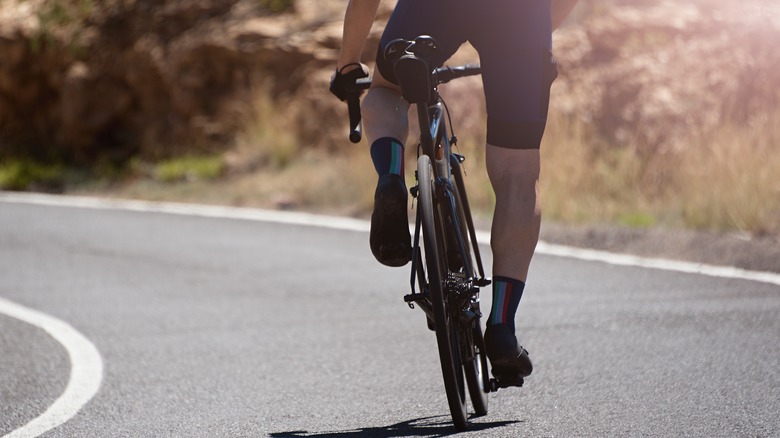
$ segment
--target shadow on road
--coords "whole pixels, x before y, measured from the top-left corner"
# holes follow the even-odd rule
[[[411,420],[387,426],[371,427],[351,430],[324,432],[291,431],[271,433],[269,437],[280,438],[312,437],[321,438],[341,438],[364,437],[386,438],[405,437],[441,437],[458,434],[448,416],[438,416],[436,417],[428,417]],[[477,432],[506,426],[520,422],[518,421],[499,421],[486,423],[471,423],[469,432]]]

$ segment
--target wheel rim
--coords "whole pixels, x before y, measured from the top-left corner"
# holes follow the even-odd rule
[[[457,336],[457,327],[446,307],[445,292],[443,277],[442,261],[439,256],[440,243],[439,226],[434,212],[433,181],[431,174],[431,163],[429,158],[423,154],[418,160],[419,205],[422,215],[425,256],[428,273],[430,298],[432,303],[437,342],[446,394],[455,427],[459,430],[465,430],[467,426],[465,386]]]
[[[488,411],[488,400],[489,376],[487,373],[487,365],[482,338],[481,330],[476,326],[472,331],[472,348],[475,348],[473,359],[463,364],[467,384],[472,405],[476,416],[486,415]]]

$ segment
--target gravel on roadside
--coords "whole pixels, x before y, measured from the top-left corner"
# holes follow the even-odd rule
[[[780,273],[780,236],[754,237],[736,234],[720,234],[697,231],[657,228],[639,229],[607,225],[576,226],[542,222],[541,239],[546,242],[584,248],[631,254],[641,256],[662,258],[722,266],[731,266],[748,270]]]

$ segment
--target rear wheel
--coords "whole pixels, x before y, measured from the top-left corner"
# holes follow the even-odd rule
[[[477,319],[477,324],[472,330],[472,337],[468,347],[473,349],[472,359],[464,362],[463,365],[470,397],[476,416],[485,416],[488,412],[488,391],[490,378],[488,372],[488,368],[482,332]]]
[[[490,380],[484,346],[484,341],[480,323],[478,302],[471,302],[468,309],[462,309],[462,312],[471,313],[470,317],[464,321],[460,321],[460,352],[462,356],[461,360],[472,405],[476,416],[485,416],[488,411],[488,394],[490,386]],[[473,278],[475,274],[474,269],[474,259],[470,242],[470,214],[467,209],[467,201],[458,159],[453,156],[451,160],[453,176],[455,183],[449,193],[450,197],[448,205],[450,210],[446,214],[450,225],[448,234],[454,247],[448,251],[448,257],[452,257],[453,253],[457,255],[456,263],[448,259],[447,267],[458,266],[465,278]]]
[[[422,216],[423,238],[428,279],[428,285],[432,306],[437,343],[445,389],[454,425],[459,430],[465,430],[468,426],[466,406],[466,392],[461,360],[457,321],[452,316],[447,305],[445,289],[443,264],[444,260],[442,247],[443,237],[440,232],[440,222],[435,214],[434,199],[434,182],[430,158],[423,154],[418,160],[417,175],[419,186],[418,205]]]

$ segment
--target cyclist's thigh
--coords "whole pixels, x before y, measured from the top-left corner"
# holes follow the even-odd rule
[[[431,67],[441,66],[466,40],[462,25],[465,0],[399,0],[388,22],[380,41],[377,57],[377,66],[382,76],[392,82],[397,83],[390,64],[383,58],[384,49],[389,42],[401,38],[408,40],[412,40],[418,36],[425,35],[433,37],[443,50],[433,58]]]
[[[547,118],[550,87],[557,73],[551,49],[551,13],[549,0],[471,0],[475,3],[472,12],[476,24],[468,38],[479,52],[488,114],[488,143],[496,146],[521,149],[535,149],[539,147]]]

